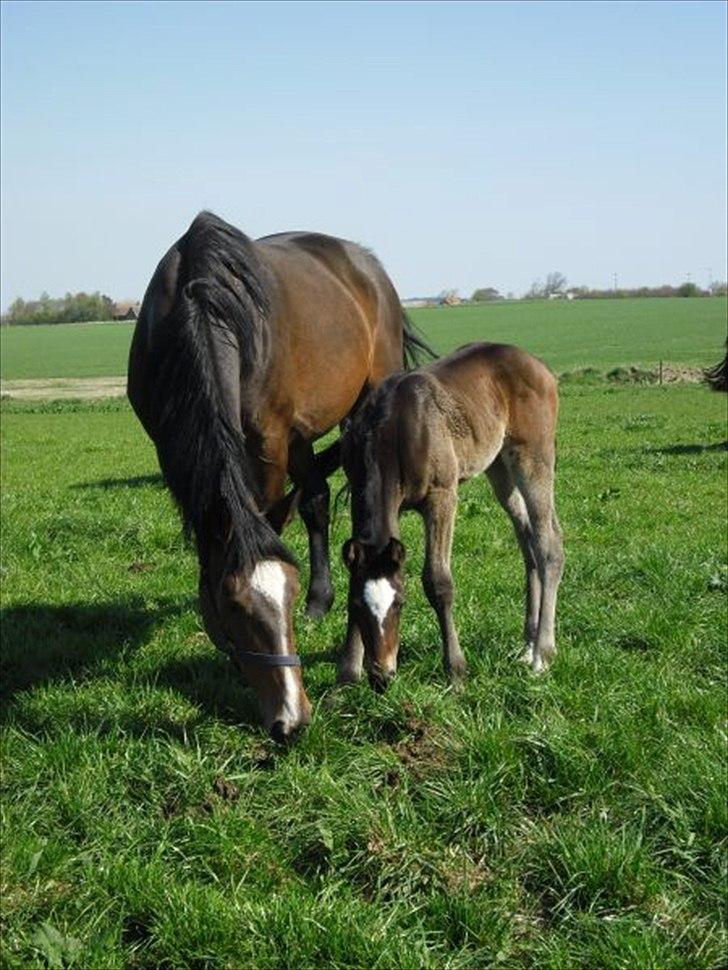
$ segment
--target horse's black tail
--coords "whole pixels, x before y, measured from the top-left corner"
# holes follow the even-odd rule
[[[186,531],[193,534],[201,552],[214,535],[227,537],[228,568],[242,569],[261,558],[276,557],[291,561],[290,553],[256,508],[255,486],[246,473],[248,462],[240,419],[225,397],[220,355],[234,355],[234,375],[251,370],[262,339],[258,332],[267,310],[265,286],[249,239],[208,212],[198,216],[180,243],[183,273],[175,307],[153,370],[156,419],[154,438],[163,475],[182,513]]]
[[[402,309],[403,341],[403,365],[405,370],[411,370],[425,363],[428,359],[432,360],[438,358],[436,352],[431,348],[405,311]]]
[[[705,381],[713,390],[717,391],[728,392],[728,339],[726,342],[726,352],[722,361],[718,363],[704,372]]]

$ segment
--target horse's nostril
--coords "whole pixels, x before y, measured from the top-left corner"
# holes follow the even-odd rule
[[[291,744],[300,733],[304,725],[303,722],[295,727],[288,727],[285,722],[281,720],[277,720],[272,725],[269,732],[273,740],[282,745]]]
[[[288,733],[284,722],[280,720],[276,720],[272,725],[270,729],[270,734],[274,741],[280,744],[285,744],[288,739]]]

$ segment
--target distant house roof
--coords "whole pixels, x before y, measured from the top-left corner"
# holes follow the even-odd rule
[[[138,318],[141,305],[138,301],[118,301],[114,303],[113,312],[113,320],[134,320]]]

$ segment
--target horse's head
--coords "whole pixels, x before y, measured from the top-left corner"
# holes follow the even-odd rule
[[[247,681],[257,692],[265,727],[276,741],[283,742],[290,739],[298,729],[311,721],[311,707],[303,686],[299,660],[296,653],[292,619],[293,605],[299,589],[298,569],[290,563],[276,558],[264,559],[246,570],[232,572],[216,567],[214,557],[200,575],[200,594],[203,617],[207,631],[216,646],[228,653]]]
[[[349,539],[343,546],[342,555],[350,574],[349,601],[350,616],[359,628],[364,646],[365,662],[371,686],[377,690],[384,690],[396,672],[400,638],[399,631],[404,589],[404,545],[393,536],[382,549],[355,539]]]

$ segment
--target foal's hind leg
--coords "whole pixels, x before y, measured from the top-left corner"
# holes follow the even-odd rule
[[[540,607],[536,641],[533,647],[532,668],[535,672],[540,672],[547,668],[556,652],[555,639],[555,616],[557,593],[563,570],[564,558],[561,532],[556,515],[553,496],[554,480],[554,451],[552,442],[544,443],[539,441],[538,445],[523,445],[504,452],[503,456],[510,473],[525,501],[531,526],[532,546],[541,585]]]
[[[525,501],[502,458],[498,457],[486,471],[497,499],[510,517],[524,561],[526,578],[526,593],[524,633],[527,648],[523,658],[526,662],[531,663],[533,659],[533,650],[537,638],[541,596],[541,582],[539,578],[536,558],[534,553],[531,526]]]
[[[452,612],[453,596],[453,584],[450,566],[454,523],[457,504],[457,491],[448,489],[438,489],[430,492],[421,509],[425,524],[426,538],[425,562],[422,579],[426,596],[437,615],[443,641],[445,671],[451,680],[463,679],[467,671],[467,665],[459,644],[459,639],[454,625]]]

